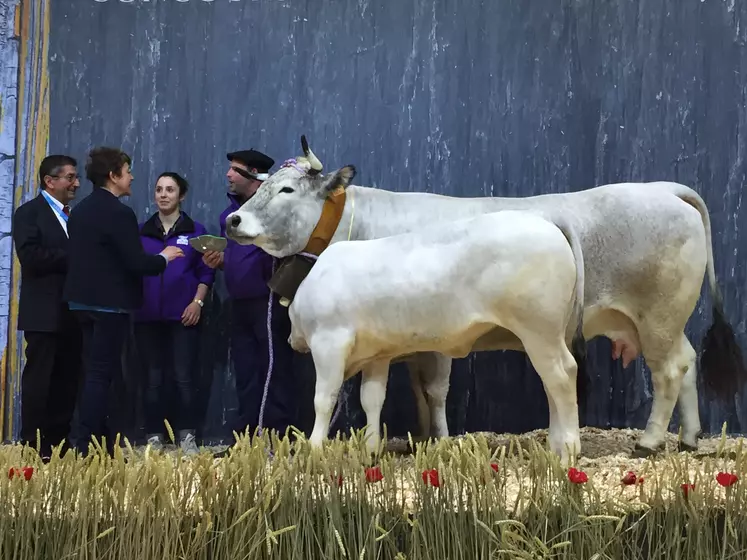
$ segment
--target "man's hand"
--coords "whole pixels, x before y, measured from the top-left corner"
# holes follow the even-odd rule
[[[214,269],[223,267],[224,252],[211,251],[206,251],[203,255],[203,262],[209,267]]]
[[[168,263],[177,258],[184,257],[184,254],[182,249],[178,247],[174,246],[168,246],[160,253],[167,259]]]

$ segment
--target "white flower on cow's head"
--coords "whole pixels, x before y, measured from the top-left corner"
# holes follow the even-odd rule
[[[302,252],[321,216],[325,199],[338,188],[347,188],[356,173],[355,166],[348,165],[328,174],[322,174],[322,164],[309,148],[304,137],[301,138],[304,156],[285,161],[280,169],[265,180],[255,194],[236,211],[226,217],[226,235],[240,244],[255,244],[273,256],[284,257]]]

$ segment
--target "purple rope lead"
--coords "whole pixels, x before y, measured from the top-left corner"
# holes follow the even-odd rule
[[[263,430],[263,421],[264,413],[274,362],[274,348],[271,324],[272,320],[272,314],[273,294],[271,290],[268,299],[267,323],[268,345],[269,356],[268,365],[268,369],[261,403],[258,426],[258,435],[261,435]],[[277,259],[273,257],[272,273],[275,273]]]
[[[268,369],[262,397],[258,425],[258,435],[261,436],[263,429],[263,423],[264,413],[274,362],[274,348],[271,324],[272,316],[273,294],[271,290],[268,301],[267,322],[268,346],[269,357]],[[330,422],[330,427],[334,424],[340,412],[339,399],[335,406],[335,411]],[[310,253],[302,252],[298,254],[312,259],[317,260],[318,256]],[[274,256],[273,259],[272,273],[275,274],[277,260]]]

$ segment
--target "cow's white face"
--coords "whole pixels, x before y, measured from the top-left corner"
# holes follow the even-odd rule
[[[355,167],[347,166],[327,175],[311,175],[309,163],[305,161],[290,160],[290,166],[285,165],[265,181],[253,196],[236,211],[226,217],[226,236],[243,245],[255,244],[275,257],[284,257],[302,252],[321,216],[324,200],[338,186],[347,187],[355,174]]]

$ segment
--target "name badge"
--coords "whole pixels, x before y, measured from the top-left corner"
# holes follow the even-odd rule
[[[188,237],[183,235],[179,235],[177,239],[176,244],[179,245],[188,245],[189,243]]]

